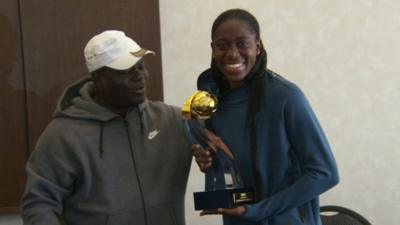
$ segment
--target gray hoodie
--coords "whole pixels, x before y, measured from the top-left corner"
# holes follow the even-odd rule
[[[23,220],[25,225],[57,225],[61,224],[76,225],[184,225],[184,198],[191,158],[190,144],[187,140],[182,127],[179,109],[160,102],[146,101],[137,107],[132,107],[124,118],[95,103],[91,97],[93,85],[88,77],[73,84],[65,90],[59,101],[54,118],[42,134],[27,164],[27,183],[21,206]]]

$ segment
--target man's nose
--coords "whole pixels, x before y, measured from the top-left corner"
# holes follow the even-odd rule
[[[147,75],[145,71],[135,71],[133,72],[132,73],[130,79],[131,80],[135,81],[139,81],[146,78]]]

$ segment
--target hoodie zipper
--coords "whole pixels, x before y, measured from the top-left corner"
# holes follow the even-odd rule
[[[259,173],[257,169],[257,138],[255,130],[255,117],[254,119],[251,123],[250,134],[251,142],[250,144],[251,148],[252,166],[252,170],[253,178],[255,183],[254,190],[255,197],[254,202],[258,202],[261,198],[261,196],[260,189],[261,191],[260,184],[260,177]]]
[[[299,216],[301,220],[302,223],[305,223],[305,213],[302,207],[300,206],[299,205],[298,210]]]
[[[129,129],[129,122],[126,120],[124,120],[126,126],[128,137],[130,147],[131,157],[133,162],[134,170],[135,168],[135,173],[138,184],[140,194],[143,208],[145,224],[148,225],[147,216],[146,204],[145,203],[143,191],[139,176],[136,162],[134,153],[133,152],[133,145]]]

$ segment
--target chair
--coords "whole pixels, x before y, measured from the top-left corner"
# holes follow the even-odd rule
[[[359,214],[352,210],[339,206],[334,206],[328,205],[330,206],[324,206],[320,207],[320,214],[321,220],[323,225],[371,225],[371,223],[365,218]]]

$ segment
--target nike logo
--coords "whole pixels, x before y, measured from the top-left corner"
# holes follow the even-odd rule
[[[149,131],[148,138],[150,140],[156,137],[160,131],[156,129],[154,130],[150,132]]]

